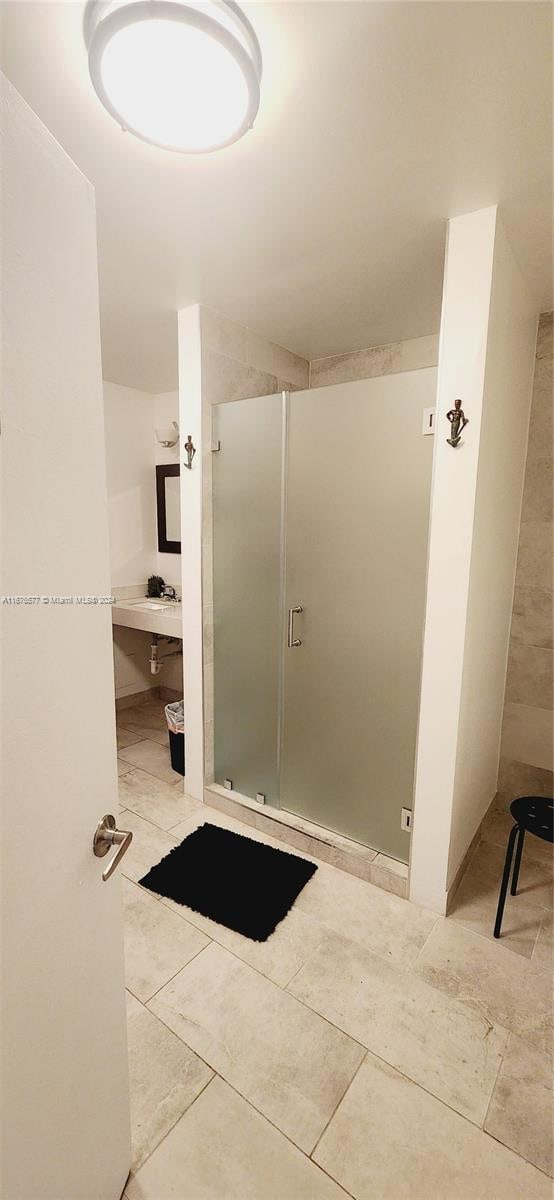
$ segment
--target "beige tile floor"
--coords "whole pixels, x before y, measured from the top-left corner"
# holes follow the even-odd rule
[[[439,918],[323,863],[268,942],[254,943],[196,913],[147,892],[137,883],[146,870],[205,819],[277,846],[273,838],[192,801],[168,765],[161,701],[119,713],[120,803],[134,840],[123,862],[133,1151],[133,1170],[126,1189],[127,1200],[469,1200],[541,1200],[552,1195],[551,989],[552,979],[552,860],[528,838],[521,878],[523,892],[506,907],[505,937],[499,943],[490,936],[508,822],[501,813],[491,820],[448,919]]]

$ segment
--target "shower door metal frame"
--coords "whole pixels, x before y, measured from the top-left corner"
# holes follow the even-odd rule
[[[284,390],[281,394],[282,400],[281,461],[281,511],[280,554],[280,643],[278,687],[277,748],[277,775],[279,782],[279,803],[276,807],[280,808],[281,779],[284,729],[284,702],[285,645],[284,634],[287,620],[285,604],[286,594],[286,550],[288,437],[290,406],[290,393]]]

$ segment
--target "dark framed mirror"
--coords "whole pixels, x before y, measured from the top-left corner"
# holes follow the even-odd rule
[[[180,468],[179,463],[156,465],[157,522],[158,536],[158,551],[166,553],[181,553],[180,522]]]

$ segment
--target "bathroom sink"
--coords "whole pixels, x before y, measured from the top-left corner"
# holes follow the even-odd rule
[[[133,604],[133,608],[149,611],[159,611],[164,609],[166,605],[160,602],[140,602]]]
[[[182,637],[182,610],[181,603],[176,601],[166,601],[162,599],[139,599],[123,598],[117,600],[112,606],[112,620],[114,624],[142,630],[168,637]]]

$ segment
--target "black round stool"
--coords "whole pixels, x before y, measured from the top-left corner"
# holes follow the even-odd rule
[[[511,803],[510,810],[515,822],[509,836],[494,929],[494,937],[499,939],[516,837],[518,837],[510,894],[516,896],[516,893],[525,833],[528,832],[550,843],[554,843],[554,802],[553,798],[537,797],[519,797]]]

